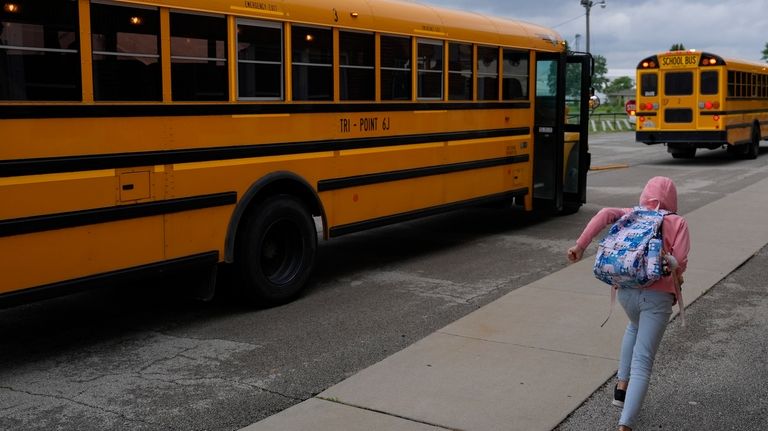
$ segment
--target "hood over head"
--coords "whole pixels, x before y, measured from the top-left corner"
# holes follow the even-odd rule
[[[670,178],[658,176],[650,179],[647,183],[643,191],[640,196],[639,204],[644,207],[651,209],[662,209],[673,212],[677,212],[677,192],[675,184]]]

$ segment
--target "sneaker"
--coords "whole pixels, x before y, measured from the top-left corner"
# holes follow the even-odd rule
[[[618,385],[616,385],[614,389],[614,398],[612,402],[612,405],[623,408],[626,394],[626,390],[618,389]]]

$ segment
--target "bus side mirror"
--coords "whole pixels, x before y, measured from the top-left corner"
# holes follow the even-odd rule
[[[601,102],[599,97],[595,95],[591,95],[589,99],[589,108],[593,110],[600,106]]]

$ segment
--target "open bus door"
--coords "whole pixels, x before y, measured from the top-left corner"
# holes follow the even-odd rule
[[[590,108],[589,101],[592,95],[591,83],[592,65],[592,57],[585,53],[572,53],[566,59],[565,102],[566,108],[564,150],[563,207],[561,212],[570,213],[577,211],[586,200],[586,185],[587,173],[590,167],[591,156],[588,150],[588,125]]]
[[[577,211],[586,198],[586,175],[590,165],[587,140],[591,66],[591,57],[587,54],[575,54],[567,56],[557,53],[538,53],[536,59],[536,73],[534,125],[534,185],[533,196],[534,208],[543,212],[562,213],[569,213]]]

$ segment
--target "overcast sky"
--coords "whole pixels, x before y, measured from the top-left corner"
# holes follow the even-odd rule
[[[599,54],[606,57],[610,78],[625,75],[634,77],[634,70],[640,60],[655,53],[668,50],[674,43],[681,43],[688,49],[693,48],[727,57],[761,62],[762,51],[768,41],[768,0],[606,0],[606,7],[592,6],[590,17],[590,49],[593,54]],[[531,22],[553,28],[574,47],[576,34],[581,34],[579,46],[582,51],[586,50],[586,26],[585,9],[578,0],[416,0],[419,2]]]

